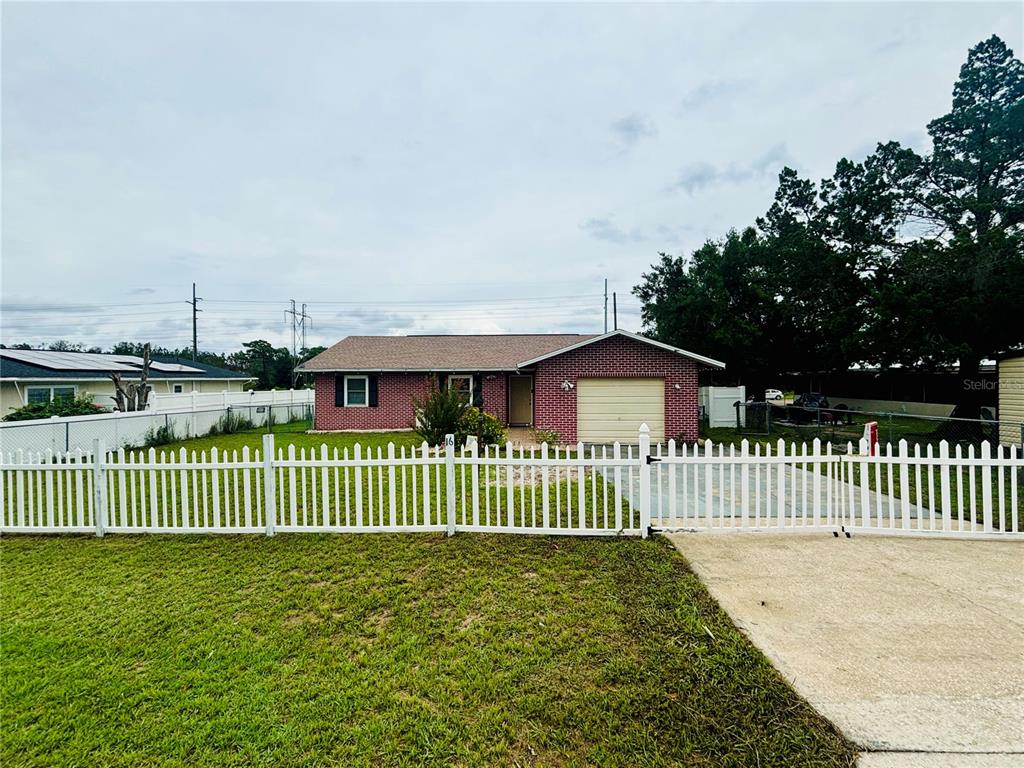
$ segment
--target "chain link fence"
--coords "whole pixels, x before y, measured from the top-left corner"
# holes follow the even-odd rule
[[[711,427],[702,422],[701,435],[717,441],[729,441],[733,438],[763,438],[808,441],[816,439],[843,447],[848,442],[856,443],[863,436],[865,424],[877,421],[879,442],[895,444],[904,439],[911,444],[936,445],[944,440],[951,444],[978,444],[985,441],[995,444],[1024,446],[1024,422],[914,415],[903,413],[856,411],[841,407],[812,408],[755,401],[735,402],[736,421],[731,427]]]
[[[0,423],[0,452],[6,454],[19,452],[45,453],[90,452],[97,438],[108,449],[149,447],[197,437],[253,430],[268,432],[304,430],[313,428],[313,403],[296,403],[273,405],[233,405],[198,409],[194,411],[109,413],[101,415]]]

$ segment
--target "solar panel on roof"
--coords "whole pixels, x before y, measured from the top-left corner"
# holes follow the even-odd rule
[[[200,373],[204,373],[204,370],[178,363],[151,362],[151,369],[163,372],[177,372]]]
[[[100,356],[84,353],[80,354],[64,352],[32,350],[0,350],[0,355],[7,358],[55,370],[131,370],[122,363],[108,362],[100,365],[96,359]]]
[[[40,350],[22,350],[2,349],[0,353],[0,357],[11,359],[54,370],[118,372],[139,372],[143,364],[142,358],[134,356]],[[151,370],[169,373],[205,373],[202,369],[175,363],[151,362]]]

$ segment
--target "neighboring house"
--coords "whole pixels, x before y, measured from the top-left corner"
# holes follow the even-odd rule
[[[316,422],[317,430],[398,430],[411,428],[414,420],[414,398],[425,398],[434,386],[456,387],[505,424],[556,431],[563,442],[635,442],[640,423],[648,423],[653,441],[675,438],[694,441],[698,430],[698,371],[725,366],[720,362],[618,329],[602,335],[556,334],[496,335],[350,336],[296,369],[315,376]]]
[[[998,418],[1000,422],[1000,442],[1007,445],[1024,445],[1024,353],[1002,357],[998,362]]]
[[[48,401],[57,398],[89,395],[98,406],[112,408],[114,389],[110,374],[117,371],[125,381],[139,378],[143,360],[138,356],[40,350],[0,349],[0,417],[28,403]],[[154,393],[161,394],[196,391],[203,392],[240,392],[249,377],[230,370],[196,362],[153,357],[148,379]]]

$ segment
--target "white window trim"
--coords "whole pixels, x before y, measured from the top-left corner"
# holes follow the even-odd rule
[[[473,405],[473,375],[465,374],[458,374],[456,375],[449,375],[447,378],[447,388],[451,390],[451,384],[453,379],[464,379],[468,381],[469,405]]]
[[[173,383],[171,386],[172,394],[177,394],[184,393],[184,385],[181,383]]]
[[[344,378],[344,407],[369,407],[369,376],[363,375],[346,375]],[[350,404],[348,398],[349,398],[348,381],[356,379],[360,379],[364,381],[364,395],[365,403],[360,403]]]
[[[29,390],[44,389],[49,391],[49,397],[47,402],[53,402],[55,388],[71,388],[73,391],[73,397],[77,398],[79,394],[78,386],[74,384],[59,384],[41,385],[26,385],[24,389],[24,404],[27,405],[30,403],[29,396]]]

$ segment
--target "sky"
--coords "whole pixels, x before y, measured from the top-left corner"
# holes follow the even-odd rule
[[[752,221],[770,206],[778,172],[786,164],[816,181],[830,174],[839,158],[862,159],[879,141],[898,140],[921,151],[928,149],[925,125],[950,107],[952,85],[970,47],[995,32],[1021,56],[1024,4],[907,3],[570,5],[180,3],[44,4],[4,2],[2,6],[2,262],[0,266],[0,342],[41,344],[58,338],[105,348],[122,338],[175,348],[191,345],[191,283],[198,283],[200,348],[227,352],[256,337],[291,346],[290,299],[308,306],[307,346],[328,345],[351,334],[601,332],[604,282],[617,294],[619,327],[640,331],[640,304],[630,292],[663,251],[679,256]]]

